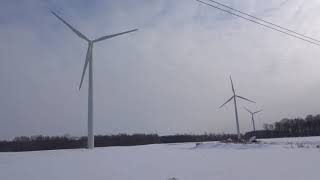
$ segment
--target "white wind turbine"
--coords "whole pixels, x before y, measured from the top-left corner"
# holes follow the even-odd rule
[[[89,149],[93,149],[94,147],[94,143],[93,122],[93,59],[92,54],[93,48],[93,44],[97,42],[112,38],[121,35],[132,32],[136,31],[139,29],[134,29],[132,30],[119,33],[105,36],[92,40],[91,40],[84,35],[69,24],[54,12],[50,10],[52,14],[58,18],[60,20],[67,26],[79,37],[83,39],[88,42],[88,47],[85,61],[80,84],[79,89],[80,91],[83,82],[84,76],[88,65],[89,63],[89,77],[88,98],[88,131],[87,148]]]
[[[244,107],[244,109],[250,113],[251,115],[252,122],[254,133],[256,131],[254,117],[254,115],[264,110],[261,110],[253,112],[248,109]]]
[[[250,102],[255,103],[255,102],[248,99],[244,97],[237,95],[236,96],[235,90],[233,84],[233,82],[231,77],[230,75],[231,87],[232,85],[233,96],[218,108],[222,108],[222,107],[233,99],[234,100],[235,114],[236,119],[237,133],[238,140],[242,139],[241,138],[239,125],[238,114],[237,107],[237,103],[236,99],[239,98]]]

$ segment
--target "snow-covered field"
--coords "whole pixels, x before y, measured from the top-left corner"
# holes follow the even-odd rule
[[[320,148],[316,147],[320,144],[320,137],[312,137],[308,138],[291,138],[262,140],[262,143],[246,145],[238,144],[225,144],[217,142],[204,143],[196,147],[194,143],[170,144],[151,145],[128,147],[117,147],[97,148],[93,150],[85,150],[85,149],[8,153],[0,153],[0,180],[166,180],[174,177],[180,180],[306,180],[320,180],[320,175],[319,171],[320,163]]]

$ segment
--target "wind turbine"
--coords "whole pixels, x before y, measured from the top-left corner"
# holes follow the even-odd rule
[[[262,109],[258,111],[253,112],[248,109],[244,107],[244,109],[250,113],[251,115],[253,128],[254,132],[256,131],[254,119],[254,115],[264,110],[262,110]]]
[[[69,24],[54,12],[50,10],[52,14],[60,20],[73,31],[76,35],[82,39],[84,39],[88,44],[87,52],[83,70],[80,83],[79,90],[81,89],[84,77],[88,65],[89,63],[89,77],[88,98],[88,129],[87,148],[89,149],[93,149],[94,147],[94,143],[93,122],[93,56],[92,58],[93,44],[97,42],[98,42],[118,36],[128,33],[130,33],[138,30],[139,29],[135,29],[123,32],[105,36],[92,40],[91,40],[84,35]]]
[[[236,120],[237,132],[238,140],[242,139],[241,138],[240,133],[239,122],[238,117],[237,102],[237,98],[239,98],[253,103],[257,103],[253,101],[241,96],[237,95],[236,95],[232,79],[231,75],[230,77],[231,85],[232,86],[233,96],[229,99],[223,104],[218,108],[222,108],[222,107],[233,99],[234,100],[235,114]]]

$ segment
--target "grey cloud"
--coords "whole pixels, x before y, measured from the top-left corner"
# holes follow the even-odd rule
[[[0,45],[0,81],[1,85],[0,106],[0,140],[16,136],[41,134],[50,135],[59,135],[67,133],[74,135],[86,135],[86,115],[87,85],[86,80],[81,91],[77,89],[85,56],[86,43],[77,37],[54,17],[48,13],[47,7],[52,8],[88,36],[93,38],[137,27],[139,32],[114,39],[95,45],[94,59],[95,125],[96,134],[127,133],[141,132],[166,134],[190,132],[194,133],[213,132],[235,132],[235,123],[232,105],[218,111],[217,107],[231,95],[231,91],[228,76],[233,75],[237,91],[242,95],[257,101],[257,106],[242,102],[240,106],[247,106],[252,109],[264,107],[265,111],[257,117],[257,127],[262,127],[263,122],[272,122],[284,117],[304,116],[309,113],[318,114],[317,91],[320,87],[320,77],[318,71],[319,62],[316,57],[320,54],[319,48],[301,41],[272,32],[245,21],[231,17],[193,1],[167,1],[95,1],[90,5],[83,1],[28,1],[23,8],[14,1],[1,6],[0,33],[2,41]],[[319,7],[319,3],[315,1],[291,0],[286,3],[274,0],[265,2],[251,1],[242,2],[233,0],[224,2],[259,16],[315,37],[320,37],[319,31],[320,25],[312,20],[318,13],[315,7]],[[240,115],[241,131],[251,129],[249,116],[242,110]]]

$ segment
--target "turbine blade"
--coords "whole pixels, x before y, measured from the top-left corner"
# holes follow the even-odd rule
[[[230,79],[233,93],[235,93],[234,87],[231,75],[230,74]]]
[[[245,110],[252,114],[253,114],[252,111],[251,111],[245,107],[244,108]]]
[[[80,32],[73,27],[64,20],[54,12],[51,10],[49,11],[60,20],[67,26],[76,34],[81,38],[87,41],[91,41],[89,39]]]
[[[260,110],[255,112],[252,114],[256,114],[264,110],[261,110],[263,109]]]
[[[139,29],[134,29],[132,30],[131,30],[115,34],[104,36],[96,39],[92,42],[97,42],[112,38],[118,36],[129,33],[133,32],[138,30]]]
[[[81,78],[80,87],[79,85],[79,90],[81,89],[84,77],[87,67],[88,64],[91,59],[92,55],[92,46],[90,43],[88,46],[87,55],[86,53],[86,58],[82,74]]]
[[[256,102],[248,99],[241,96],[236,95],[238,96],[237,97],[245,100],[253,103],[257,103]]]
[[[221,108],[226,104],[231,101],[234,97],[233,95],[232,97],[219,107],[220,108]]]

